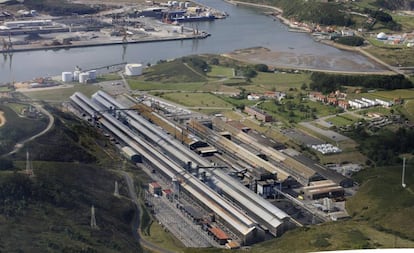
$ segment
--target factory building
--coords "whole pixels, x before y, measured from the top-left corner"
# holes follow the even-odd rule
[[[269,179],[268,180],[258,181],[255,183],[257,184],[256,189],[257,194],[263,197],[263,198],[267,198],[271,197],[274,193],[274,188],[276,185],[276,184],[275,180]]]
[[[148,189],[149,193],[160,196],[162,195],[162,189],[160,185],[156,182],[153,182],[149,184],[149,188]]]
[[[253,116],[257,119],[264,122],[272,122],[273,120],[272,116],[264,111],[259,109],[255,107],[252,107],[246,106],[244,111],[248,114],[248,115]]]
[[[125,146],[121,148],[123,154],[126,158],[135,163],[141,163],[142,161],[141,155],[139,154],[130,147],[129,146]]]
[[[129,127],[124,125],[107,112],[102,113],[100,121],[104,127],[138,153],[142,155],[143,161],[155,168],[166,177],[171,179],[176,178],[181,182],[179,191],[189,195],[203,208],[214,214],[215,220],[224,225],[238,237],[242,245],[247,245],[264,240],[266,231],[275,236],[281,235],[289,226],[290,217],[282,211],[220,170],[211,170],[211,179],[220,190],[220,194],[202,182],[184,168],[188,161],[193,161],[196,166],[211,166],[211,162],[205,160],[192,151],[157,128],[133,111],[121,111],[129,120]],[[122,109],[126,108],[105,93],[100,91],[93,95],[93,102],[76,92],[70,99],[76,104],[92,115],[97,111],[101,111],[110,107]],[[286,178],[285,174],[269,164],[267,171],[271,170],[273,177]],[[251,152],[248,158],[258,163],[258,167],[265,161]],[[247,150],[238,154],[243,156],[247,154]],[[143,138],[138,138],[136,134],[137,130]],[[232,142],[222,136],[218,135],[222,139]],[[159,151],[154,145],[163,150]]]
[[[50,20],[21,20],[17,21],[10,21],[4,22],[2,27],[0,29],[8,30],[11,29],[19,29],[31,27],[35,27],[52,26],[53,24],[54,23]]]
[[[305,196],[308,199],[312,199],[312,200],[324,198],[326,197],[331,198],[343,197],[344,195],[344,189],[340,186],[339,186],[334,182],[330,180],[321,180],[323,181],[318,181],[310,183],[309,186],[306,186],[302,188],[302,192]]]

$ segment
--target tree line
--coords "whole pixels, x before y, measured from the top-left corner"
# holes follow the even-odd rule
[[[349,75],[331,74],[319,72],[314,72],[311,76],[311,80],[310,87],[312,90],[319,91],[323,93],[328,93],[332,92],[336,90],[340,90],[344,86],[356,86],[365,88],[382,89],[388,90],[399,89],[405,89],[413,87],[413,83],[402,75]]]
[[[388,129],[384,129],[372,135],[369,134],[363,126],[358,126],[351,134],[353,138],[357,140],[360,144],[359,149],[379,166],[396,164],[401,162],[401,158],[398,156],[405,153],[414,154],[414,142],[411,140],[414,140],[414,129],[408,129],[404,127],[400,127],[399,129],[394,132]]]

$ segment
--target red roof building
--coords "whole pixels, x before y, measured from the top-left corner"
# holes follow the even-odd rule
[[[227,243],[227,239],[228,241],[230,238],[226,233],[219,228],[217,227],[212,227],[208,229],[209,233],[214,236],[215,240],[221,245],[223,245]]]

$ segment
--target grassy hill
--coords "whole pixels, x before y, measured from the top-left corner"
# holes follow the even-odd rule
[[[204,69],[208,67],[207,63],[199,57],[185,57],[166,62],[152,66],[144,75],[145,81],[154,81],[166,83],[195,82],[201,82],[207,80]]]
[[[0,171],[0,252],[137,252],[143,251],[132,236],[131,222],[134,217],[135,209],[130,200],[124,197],[117,198],[113,196],[115,179],[119,182],[121,196],[127,196],[125,182],[117,170],[121,167],[117,152],[105,137],[68,114],[64,114],[56,110],[52,110],[57,122],[53,130],[46,135],[29,143],[35,176],[31,178],[23,173],[25,166],[25,150],[15,155],[14,159],[14,168]],[[90,208],[95,205],[98,230],[91,230],[90,225]],[[140,178],[146,177],[141,174]]]
[[[32,119],[24,117],[20,117],[13,109],[6,105],[0,104],[0,111],[3,111],[6,119],[6,123],[0,129],[0,155],[11,151],[16,143],[25,139],[35,134],[40,132],[47,126],[48,120],[47,118],[36,119]]]

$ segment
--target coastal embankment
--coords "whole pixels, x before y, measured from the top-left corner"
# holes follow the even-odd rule
[[[382,74],[386,75],[395,74],[395,73],[404,75],[408,77],[408,75],[402,70],[396,67],[390,65],[366,51],[365,51],[363,47],[353,47],[340,44],[333,41],[327,40],[321,40],[317,42],[319,42],[342,50],[354,52],[358,53],[366,57],[372,61],[382,66],[390,71],[384,71],[374,72],[377,74]],[[292,32],[311,32],[308,28],[296,25],[296,24],[283,16],[283,10],[280,8],[268,5],[252,3],[239,1],[229,0],[224,0],[227,2],[234,5],[242,5],[266,9],[270,9],[278,13],[274,16],[276,17],[284,24],[290,28]],[[358,74],[372,74],[372,72],[339,71],[325,70],[312,69],[306,68],[301,68],[304,70],[320,71],[329,72],[343,73]],[[234,54],[226,54],[225,56],[230,58],[237,59],[244,61],[248,61],[244,55],[243,59]],[[282,68],[287,68],[282,66],[278,66]]]
[[[145,38],[124,41],[120,40],[106,40],[102,39],[79,41],[75,41],[70,44],[52,45],[33,44],[23,45],[16,45],[9,49],[5,50],[0,50],[0,53],[9,53],[29,51],[46,50],[55,50],[75,48],[92,47],[101,46],[118,45],[135,44],[140,43],[163,42],[170,41],[191,40],[204,39],[211,35],[205,32],[203,32],[200,34],[185,36],[173,36],[167,37]]]
[[[292,32],[311,32],[307,27],[303,27],[296,24],[283,16],[283,10],[280,8],[273,6],[268,5],[260,4],[245,2],[229,0],[224,0],[227,2],[234,5],[242,5],[254,7],[259,8],[270,9],[274,11],[275,13],[273,16],[279,19],[282,23],[286,25],[290,28]]]
[[[352,74],[370,75],[374,74],[385,75],[392,75],[396,73],[392,70],[375,68],[370,71],[339,70],[333,70],[321,66],[328,66],[332,63],[330,57],[318,57],[307,55],[298,55],[294,53],[273,51],[267,48],[261,47],[254,48],[236,50],[230,53],[222,54],[222,56],[231,59],[252,64],[257,64],[262,63],[267,65],[271,68],[281,70],[296,70],[320,72]],[[343,59],[337,63],[344,67],[348,66],[350,70],[357,65],[359,69],[368,69],[364,63],[359,63]],[[317,60],[321,67],[309,68],[311,67],[299,67],[305,65],[309,66]]]

